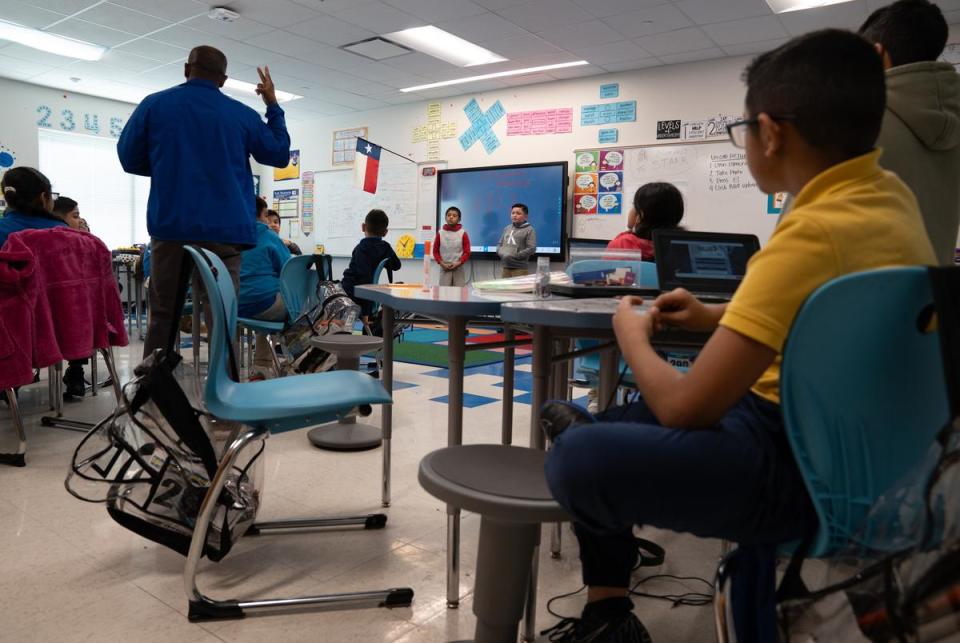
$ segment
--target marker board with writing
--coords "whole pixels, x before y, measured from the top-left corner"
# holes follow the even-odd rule
[[[621,213],[614,215],[592,214],[573,214],[572,238],[609,240],[626,229],[626,221],[636,189],[648,182],[661,181],[673,183],[683,194],[686,209],[681,226],[691,230],[748,233],[757,235],[763,245],[774,229],[778,216],[768,213],[768,197],[758,189],[749,172],[744,151],[725,141],[613,148],[623,150],[623,207]]]

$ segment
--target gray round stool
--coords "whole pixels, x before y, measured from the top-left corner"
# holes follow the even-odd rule
[[[569,521],[568,515],[551,496],[544,474],[546,451],[502,445],[465,445],[445,448],[430,453],[421,460],[418,477],[420,484],[427,492],[451,506],[474,512],[481,516],[480,534],[474,593],[473,611],[477,618],[474,643],[516,643],[531,574],[534,550],[540,543],[540,523]]]
[[[308,432],[309,441],[317,447],[331,450],[346,451],[366,450],[378,447],[382,442],[382,431],[380,427],[357,423],[355,414],[341,419],[336,423],[316,427]],[[360,355],[381,349],[383,344],[383,338],[365,335],[333,334],[312,337],[310,342],[314,346],[337,356],[337,370],[359,370]]]

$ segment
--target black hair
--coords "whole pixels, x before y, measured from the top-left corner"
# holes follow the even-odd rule
[[[462,213],[460,209],[458,207],[454,206],[449,206],[445,212],[445,215],[451,211],[455,211],[457,214],[459,219],[462,219]]]
[[[6,171],[0,183],[2,187],[4,198],[9,208],[25,214],[37,216],[52,216],[43,203],[43,195],[52,196],[51,189],[51,184],[48,178],[36,169],[24,166],[20,166]]]
[[[637,189],[634,195],[633,205],[639,216],[637,223],[633,231],[637,236],[646,239],[652,239],[651,230],[666,228],[676,228],[683,217],[684,211],[684,201],[680,192],[672,183],[658,182],[650,182]]]
[[[221,51],[213,47],[206,45],[202,45],[193,48],[188,55],[187,64],[191,66],[193,75],[214,80],[218,80],[226,76],[227,72],[227,58]]]
[[[76,200],[64,196],[60,196],[55,199],[53,209],[53,213],[59,215],[66,215],[79,205]]]
[[[279,221],[280,217],[280,216],[278,212],[274,210],[270,209],[267,209],[266,214],[268,218],[272,217],[276,217]]]
[[[523,212],[527,216],[529,211],[528,206],[522,203],[516,203],[511,206],[511,211],[515,208],[520,208]]]
[[[389,223],[389,219],[387,215],[383,210],[377,209],[372,209],[367,214],[364,221],[367,232],[375,236],[384,236],[388,229]]]
[[[760,55],[749,64],[743,75],[747,87],[746,108],[750,117],[765,113],[774,119],[791,123],[806,143],[839,161],[865,154],[873,148],[879,133],[885,105],[885,78],[881,60],[872,46],[856,34],[839,29],[826,29],[800,36],[773,50]]]
[[[859,29],[859,34],[872,44],[878,42],[889,55],[892,66],[898,66],[916,62],[937,60],[943,51],[948,40],[948,26],[940,8],[927,0],[899,0],[892,4],[878,9],[871,14]]]
[[[263,211],[268,209],[268,205],[265,199],[259,196],[255,196],[255,201],[256,213],[258,217]]]

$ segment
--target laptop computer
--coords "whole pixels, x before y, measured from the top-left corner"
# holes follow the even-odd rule
[[[659,285],[661,291],[666,292],[679,287],[684,288],[705,303],[723,303],[730,300],[745,275],[748,260],[761,247],[756,235],[731,233],[704,232],[680,230],[657,230],[653,235]]]

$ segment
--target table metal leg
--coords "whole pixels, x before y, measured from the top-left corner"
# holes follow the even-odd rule
[[[129,264],[126,264],[126,288],[127,310],[127,326],[128,336],[133,334],[133,324],[134,296],[131,285],[131,278],[132,274]]]
[[[618,351],[614,350],[605,350],[600,353],[599,379],[598,388],[598,408],[601,412],[608,407],[613,396],[617,384],[619,355]]]
[[[509,346],[504,348],[504,358],[502,412],[502,431],[501,444],[506,445],[512,445],[514,383],[515,363],[515,347]],[[508,342],[513,341],[515,334],[510,327],[504,327],[504,340]]]
[[[462,445],[463,421],[463,388],[466,334],[466,318],[461,316],[452,316],[448,323],[448,352],[449,368],[448,391],[448,446]],[[455,608],[459,606],[459,551],[460,529],[460,509],[448,505],[447,590],[447,608]]]
[[[391,307],[382,306],[382,320],[383,334],[385,339],[383,347],[383,366],[381,372],[381,380],[385,389],[392,398],[393,376],[393,356],[394,352],[393,339],[395,320],[395,312]],[[390,485],[391,463],[392,415],[393,407],[391,403],[381,406],[382,412],[383,460],[382,475],[382,507],[390,507],[391,499],[391,489]]]
[[[540,409],[547,399],[551,366],[550,361],[550,333],[545,326],[538,325],[533,328],[532,346],[533,350],[532,371],[532,392],[530,438],[530,447],[542,450],[545,448],[545,439],[540,428],[538,415]]]

